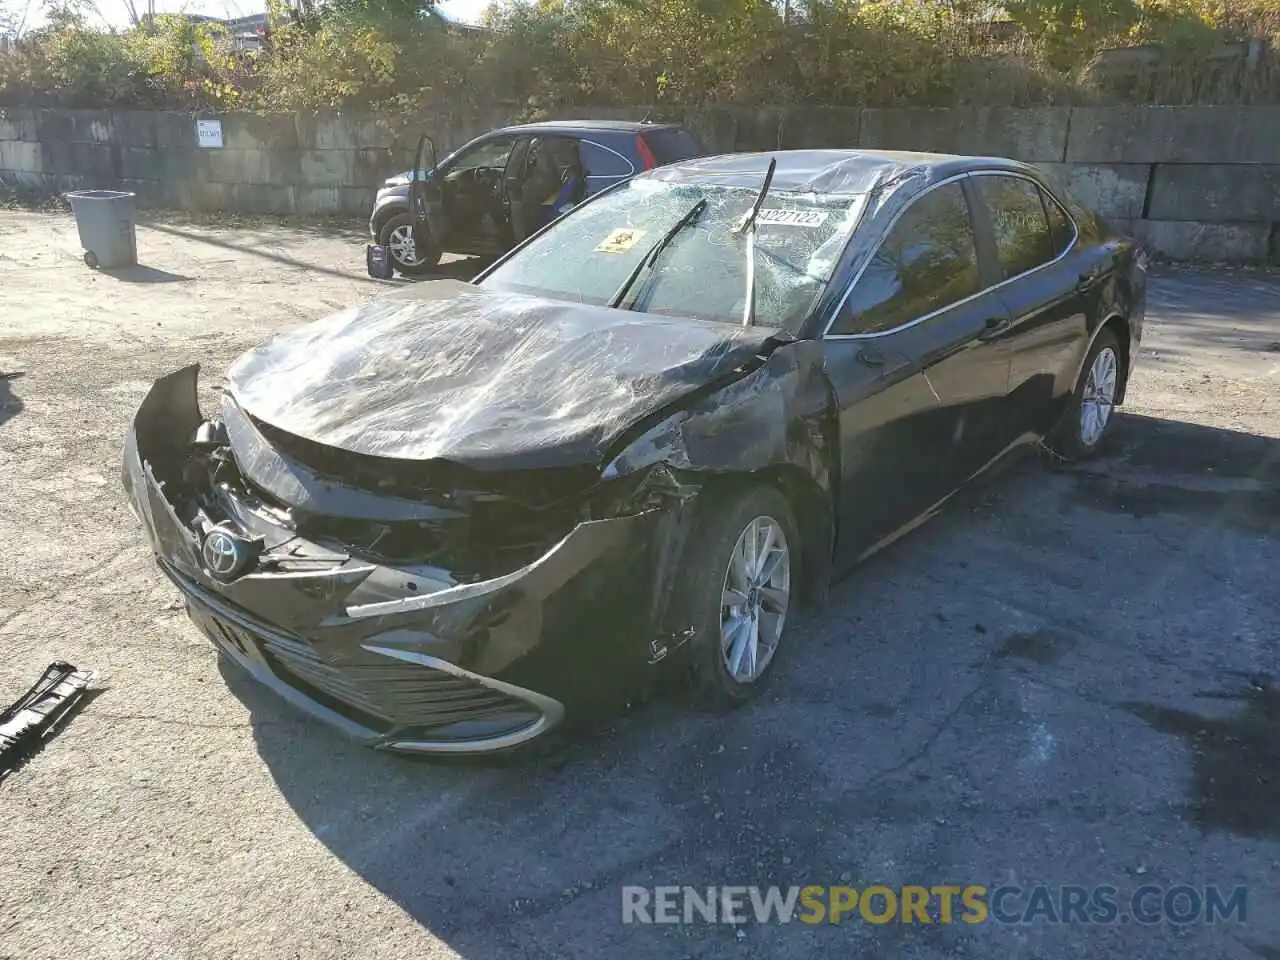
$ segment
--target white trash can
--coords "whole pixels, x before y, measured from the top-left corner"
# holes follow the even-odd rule
[[[129,267],[137,264],[136,237],[136,193],[110,190],[85,190],[66,193],[76,220],[80,242],[85,251],[83,260],[91,268]]]

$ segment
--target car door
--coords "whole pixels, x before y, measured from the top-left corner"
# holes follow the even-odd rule
[[[998,357],[985,338],[1009,320],[997,295],[988,290],[967,196],[960,179],[934,187],[912,201],[891,225],[841,303],[824,339],[828,372],[838,399],[841,458],[840,539],[842,559],[848,561],[905,525],[952,492],[999,444],[991,425],[996,411],[1007,401],[1007,362]]]
[[[1009,356],[1011,430],[1024,438],[1042,435],[1049,427],[1056,400],[1074,388],[1075,363],[1087,338],[1087,302],[1091,284],[1085,256],[1077,245],[1078,231],[1065,209],[1032,178],[1010,173],[984,172],[971,178],[983,206],[979,215],[988,218],[1000,271],[1000,296],[1013,320],[1004,340]]]
[[[496,135],[482,138],[464,147],[442,164],[439,177],[444,216],[442,247],[460,252],[472,252],[477,246],[486,249],[501,242],[504,247],[510,235],[509,215],[504,198],[504,177],[508,164],[520,142],[519,138],[509,135]],[[433,229],[433,235],[442,235]]]
[[[415,244],[421,249],[441,242],[449,233],[449,225],[444,203],[444,192],[442,188],[442,171],[438,162],[434,141],[425,134],[419,137],[415,155],[414,168],[410,175],[409,198],[410,212],[413,217],[412,230]]]

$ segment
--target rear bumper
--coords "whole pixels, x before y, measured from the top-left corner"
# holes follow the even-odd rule
[[[215,579],[204,566],[201,551],[204,517],[194,516],[178,482],[177,457],[201,419],[195,400],[195,367],[159,380],[140,408],[125,442],[123,483],[162,570],[183,594],[191,619],[236,664],[291,703],[372,747],[421,753],[485,753],[510,748],[544,735],[562,722],[568,709],[606,693],[610,685],[654,660],[654,562],[675,514],[654,510],[630,516],[580,523],[539,559],[502,577],[460,584],[446,570],[386,566],[299,538],[289,529],[267,539],[263,562],[229,583]]]

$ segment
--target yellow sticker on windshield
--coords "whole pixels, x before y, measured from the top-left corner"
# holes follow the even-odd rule
[[[626,228],[614,229],[596,248],[597,251],[609,253],[623,253],[630,250],[646,233],[646,231]]]

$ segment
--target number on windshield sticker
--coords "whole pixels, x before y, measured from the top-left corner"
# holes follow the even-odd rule
[[[765,224],[811,227],[820,226],[827,220],[828,212],[812,210],[777,209],[761,209],[756,223]]]

